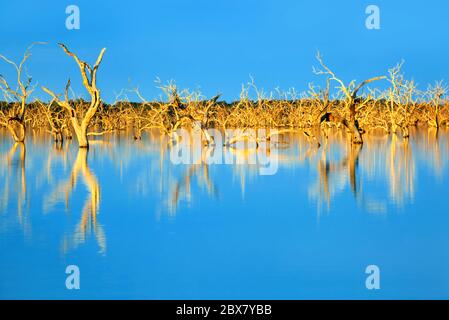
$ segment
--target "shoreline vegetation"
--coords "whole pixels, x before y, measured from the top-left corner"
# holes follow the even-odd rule
[[[243,136],[233,138],[229,144],[246,139],[245,130],[263,128],[270,130],[267,140],[274,134],[296,132],[304,134],[310,143],[320,147],[320,139],[326,139],[326,128],[335,128],[347,132],[352,144],[363,144],[363,136],[373,131],[379,131],[401,135],[405,139],[409,138],[411,127],[428,127],[438,129],[449,125],[449,110],[448,87],[441,81],[427,87],[424,92],[419,89],[413,80],[407,80],[402,73],[402,62],[390,69],[386,73],[360,82],[353,81],[346,83],[325,63],[321,55],[317,53],[318,68],[313,68],[313,73],[326,82],[323,88],[310,83],[306,92],[296,93],[293,88],[286,92],[279,90],[267,94],[256,86],[253,79],[242,87],[239,100],[230,103],[219,100],[220,94],[210,99],[203,97],[199,91],[179,90],[174,81],[163,83],[157,78],[157,84],[166,98],[159,101],[147,101],[136,87],[121,93],[111,105],[102,101],[97,83],[97,74],[106,49],[102,49],[94,65],[85,62],[63,44],[59,44],[65,54],[72,58],[78,66],[83,80],[83,85],[90,95],[90,101],[70,96],[70,79],[66,85],[64,93],[59,94],[44,86],[39,88],[52,99],[48,102],[30,98],[37,88],[23,68],[30,57],[33,44],[27,49],[21,62],[17,64],[0,54],[0,59],[14,67],[17,74],[16,81],[9,82],[0,74],[0,91],[4,99],[0,103],[0,127],[6,128],[15,142],[24,142],[27,130],[48,132],[59,145],[66,139],[76,138],[80,148],[89,148],[89,136],[98,136],[115,132],[130,132],[134,140],[140,140],[144,132],[156,129],[170,137],[170,143],[178,142],[177,129],[195,127],[202,130],[204,145],[214,145],[213,139],[206,131],[211,128],[223,131],[240,128]],[[371,86],[379,82],[388,85],[382,90]],[[138,103],[128,99],[127,94],[134,94]]]

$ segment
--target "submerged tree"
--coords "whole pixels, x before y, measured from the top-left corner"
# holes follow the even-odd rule
[[[47,105],[41,101],[37,99],[36,102],[40,109],[43,116],[44,114],[50,128],[51,129],[46,131],[53,136],[53,140],[60,146],[62,146],[64,139],[64,134],[63,136],[64,131],[68,131],[70,126],[68,123],[67,118],[65,114],[65,110],[59,106],[56,108],[53,107],[54,99],[52,99]]]
[[[427,112],[428,124],[430,127],[439,128],[441,124],[441,110],[443,106],[444,102],[444,96],[447,94],[448,88],[443,81],[437,81],[433,86],[429,84],[426,94],[428,96],[428,100],[431,106],[431,110]]]
[[[28,47],[24,54],[23,58],[19,64],[17,64],[0,54],[0,58],[15,68],[17,75],[17,80],[16,88],[11,87],[8,81],[0,74],[0,90],[2,91],[4,99],[12,104],[12,108],[8,108],[7,113],[3,110],[0,110],[0,125],[6,127],[11,134],[15,142],[24,142],[26,133],[25,116],[27,105],[27,101],[34,90],[34,86],[31,85],[32,77],[27,74],[25,80],[21,79],[23,78],[24,65],[31,55],[31,49],[34,44]]]
[[[358,92],[366,85],[372,82],[387,78],[384,76],[375,77],[362,81],[357,87],[354,79],[347,85],[339,78],[335,74],[329,67],[325,65],[319,52],[316,57],[318,61],[323,69],[319,70],[314,69],[315,74],[320,75],[326,75],[330,80],[335,81],[339,84],[338,88],[342,92],[345,108],[348,115],[348,119],[344,118],[342,119],[338,116],[334,114],[328,113],[322,116],[321,122],[333,120],[333,121],[342,123],[351,133],[352,137],[352,142],[356,144],[362,144],[363,140],[359,130],[360,130],[356,116],[357,116],[357,112],[361,105],[365,105],[370,98],[364,99],[358,99]]]
[[[416,103],[417,88],[415,82],[412,80],[406,80],[404,76],[401,72],[403,61],[402,61],[388,71],[389,75],[387,80],[392,85],[386,92],[387,109],[387,114],[389,114],[389,118],[390,124],[388,132],[397,133],[398,129],[401,129],[404,138],[409,138],[409,127],[415,122],[412,118],[413,113],[416,111],[417,101]]]
[[[88,137],[88,129],[92,119],[101,103],[100,91],[97,87],[97,82],[96,78],[98,69],[103,57],[106,48],[103,48],[100,53],[94,66],[92,67],[87,63],[79,59],[77,55],[68,50],[66,46],[60,43],[59,46],[64,50],[66,54],[74,58],[80,69],[83,81],[83,85],[91,96],[91,101],[87,111],[84,112],[78,117],[76,110],[69,100],[68,94],[68,90],[70,86],[70,78],[68,81],[65,90],[64,101],[60,100],[58,96],[52,91],[45,87],[41,87],[45,92],[52,96],[56,103],[67,111],[80,148],[89,148]]]

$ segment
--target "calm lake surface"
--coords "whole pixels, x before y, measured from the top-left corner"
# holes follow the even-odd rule
[[[278,145],[278,167],[275,175],[260,175],[257,164],[221,164],[177,165],[172,162],[166,143],[154,133],[135,143],[129,136],[111,136],[97,139],[88,150],[79,151],[75,141],[66,143],[59,149],[49,137],[29,136],[25,145],[15,145],[5,132],[0,132],[0,298],[52,298],[239,299],[328,299],[449,298],[449,212],[448,208],[449,154],[448,132],[444,129],[438,132],[425,130],[413,132],[408,142],[397,136],[366,136],[363,147],[351,146],[343,133],[335,133],[318,149],[309,145],[302,135],[292,134],[282,136]],[[380,268],[380,290],[367,290],[365,268],[374,264]],[[80,270],[80,290],[66,290],[67,265],[77,265]],[[250,152],[235,152],[237,157],[247,157]]]

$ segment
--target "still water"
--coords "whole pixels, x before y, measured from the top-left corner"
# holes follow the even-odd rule
[[[196,165],[173,164],[166,142],[152,133],[137,143],[126,136],[110,136],[93,142],[89,150],[78,150],[75,142],[58,146],[48,137],[30,136],[25,145],[15,145],[4,132],[0,134],[0,298],[27,298],[74,299],[78,298],[211,299],[330,299],[449,298],[449,231],[448,186],[449,136],[446,130],[434,131],[423,130],[412,134],[409,142],[395,136],[380,135],[366,136],[363,147],[351,146],[343,133],[335,133],[319,148],[313,147],[300,135],[283,135],[278,147],[279,170],[273,175],[260,175],[257,166],[248,164]],[[65,282],[67,265],[77,265],[80,270],[80,290],[67,290]],[[380,290],[367,290],[365,268],[374,264],[380,269]]]

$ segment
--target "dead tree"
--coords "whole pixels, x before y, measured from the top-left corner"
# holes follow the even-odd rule
[[[101,103],[100,92],[97,86],[97,72],[106,48],[103,48],[100,53],[94,66],[93,67],[78,58],[75,54],[68,50],[66,46],[60,43],[59,46],[64,50],[66,54],[74,58],[80,69],[84,86],[90,95],[91,99],[90,105],[86,112],[81,115],[81,119],[78,118],[75,107],[71,105],[68,95],[68,91],[70,84],[70,78],[68,81],[65,90],[65,97],[64,101],[60,100],[58,95],[57,95],[52,91],[45,87],[42,87],[43,90],[54,98],[56,103],[67,111],[80,148],[89,148],[88,137],[88,129],[92,119]]]
[[[19,65],[0,54],[0,58],[15,68],[17,75],[17,86],[15,89],[11,87],[7,80],[0,74],[0,88],[6,101],[13,101],[12,106],[9,110],[0,110],[0,125],[6,127],[11,134],[15,142],[24,142],[26,133],[25,114],[28,99],[34,90],[34,88],[31,84],[32,78],[28,75],[26,75],[26,80],[22,81],[23,73],[23,68],[26,62],[31,55],[31,47],[35,44],[31,44],[25,52]]]
[[[428,125],[437,129],[441,126],[440,112],[442,108],[443,97],[447,94],[448,88],[442,81],[438,81],[433,86],[429,84],[426,94],[428,96],[428,100],[432,109],[431,111],[426,113],[428,120]]]
[[[391,87],[387,89],[386,96],[387,110],[389,115],[390,127],[392,133],[396,135],[398,128],[402,129],[403,137],[408,139],[409,135],[409,126],[413,124],[411,118],[416,106],[416,100],[415,96],[417,92],[416,86],[413,80],[406,80],[401,72],[403,61],[402,61],[389,70],[389,78],[386,80],[391,83]]]
[[[36,100],[36,102],[39,107],[41,111],[45,116],[49,125],[51,130],[47,131],[52,135],[55,142],[62,145],[64,140],[63,133],[67,126],[66,116],[63,109],[61,107],[55,108],[51,108],[54,102],[54,98],[47,104],[45,104],[39,100]]]
[[[316,57],[321,66],[324,70],[318,70],[314,69],[314,73],[318,75],[325,75],[331,80],[335,81],[339,84],[338,89],[343,93],[345,109],[349,115],[348,118],[350,119],[342,119],[335,115],[335,119],[342,123],[351,132],[352,138],[352,142],[356,144],[362,144],[363,140],[361,135],[359,129],[358,123],[356,118],[357,108],[356,110],[357,105],[360,100],[357,96],[358,92],[362,89],[362,87],[372,82],[387,78],[384,76],[380,76],[371,78],[363,81],[357,86],[356,85],[355,80],[353,80],[347,85],[340,79],[325,65],[319,52]],[[331,114],[321,116],[322,122],[332,117]]]

